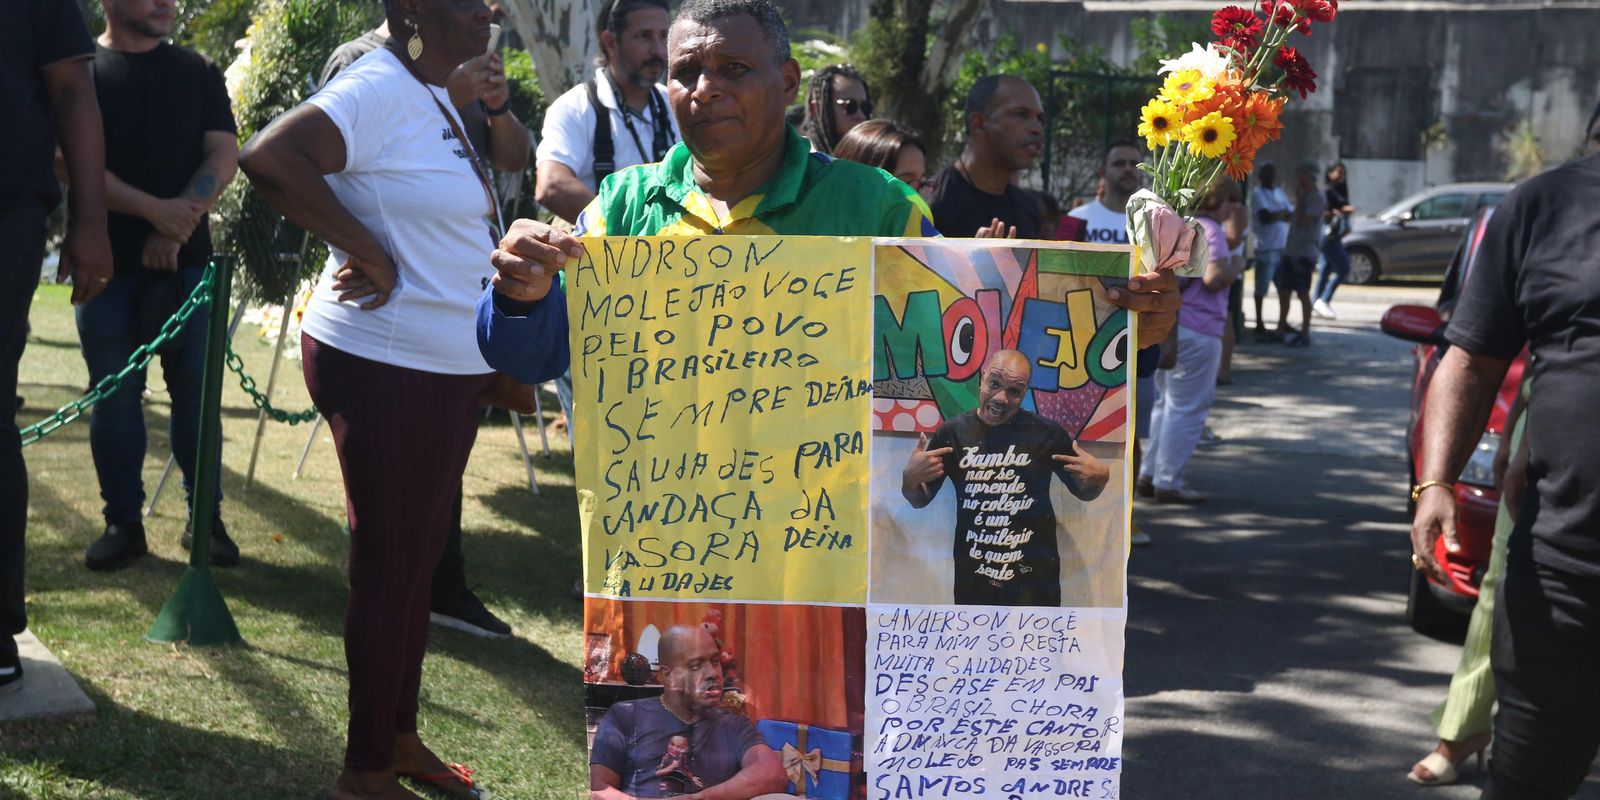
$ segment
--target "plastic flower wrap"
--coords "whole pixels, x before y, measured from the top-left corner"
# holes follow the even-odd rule
[[[1218,40],[1171,60],[1164,60],[1158,74],[1165,76],[1160,92],[1143,107],[1137,133],[1146,140],[1153,161],[1139,167],[1153,177],[1151,191],[1138,193],[1126,208],[1130,233],[1145,269],[1176,269],[1180,275],[1200,276],[1207,260],[1204,235],[1195,237],[1189,258],[1154,236],[1170,235],[1178,223],[1198,232],[1191,215],[1210,187],[1224,174],[1239,181],[1250,175],[1258,148],[1282,135],[1280,116],[1291,92],[1303,98],[1316,89],[1316,74],[1301,52],[1283,44],[1293,32],[1310,36],[1313,23],[1331,23],[1337,12],[1337,0],[1262,0],[1252,8],[1230,5],[1215,12],[1211,27]]]
[[[1184,219],[1158,196],[1151,191],[1141,189],[1129,199],[1126,210],[1131,240],[1135,245],[1141,273],[1175,270],[1181,275],[1194,275],[1202,272],[1209,257],[1205,235],[1198,222]]]

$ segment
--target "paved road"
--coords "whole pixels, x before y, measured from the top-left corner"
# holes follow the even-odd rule
[[[1403,774],[1435,742],[1426,712],[1443,697],[1460,648],[1417,636],[1403,622],[1409,551],[1403,433],[1407,416],[1410,346],[1376,332],[1379,315],[1390,303],[1431,303],[1437,287],[1341,288],[1338,322],[1315,324],[1309,351],[1246,342],[1235,357],[1236,384],[1220,392],[1211,420],[1224,444],[1202,448],[1191,466],[1192,484],[1213,498],[1196,510],[1140,505],[1135,517],[1156,542],[1131,554],[1126,680],[1128,722],[1123,797],[1136,800],[1269,798],[1465,800],[1478,797],[1483,776],[1469,765],[1462,785],[1423,791],[1405,781]],[[1600,771],[1595,771],[1578,798],[1600,800]]]

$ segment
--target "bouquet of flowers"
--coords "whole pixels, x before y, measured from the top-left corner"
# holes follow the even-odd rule
[[[1304,98],[1316,90],[1316,73],[1297,48],[1283,46],[1292,33],[1310,35],[1313,23],[1331,23],[1337,12],[1337,0],[1261,0],[1252,8],[1229,5],[1215,12],[1211,28],[1219,39],[1163,64],[1159,72],[1167,76],[1158,95],[1142,108],[1138,134],[1145,139],[1154,158],[1139,168],[1152,176],[1153,186],[1134,195],[1127,207],[1129,229],[1145,271],[1177,268],[1180,274],[1199,275],[1208,259],[1205,240],[1189,217],[1207,189],[1224,173],[1240,181],[1250,174],[1258,148],[1282,136],[1281,113],[1291,92]],[[1173,228],[1186,228],[1189,235],[1172,236]],[[1162,241],[1179,246],[1158,246]]]

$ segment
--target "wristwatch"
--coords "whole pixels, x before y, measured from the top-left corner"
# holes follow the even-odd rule
[[[1434,480],[1430,480],[1417,485],[1411,490],[1411,500],[1415,502],[1419,501],[1422,492],[1430,488],[1438,486],[1454,489],[1454,484],[1448,481]]]
[[[504,115],[510,111],[510,100],[508,99],[505,103],[498,107],[489,107],[480,100],[479,104],[486,115],[492,117]]]

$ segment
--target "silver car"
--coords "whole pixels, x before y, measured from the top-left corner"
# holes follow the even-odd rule
[[[1351,264],[1348,282],[1360,284],[1372,283],[1382,276],[1442,276],[1464,231],[1479,208],[1495,206],[1514,185],[1509,183],[1459,183],[1435,187],[1408,197],[1374,216],[1359,216],[1352,220],[1351,230],[1343,239]]]

